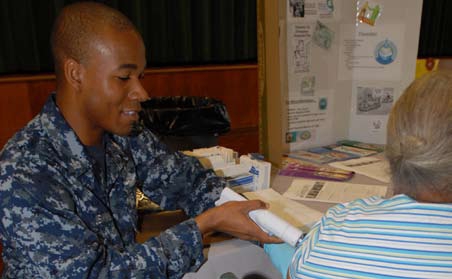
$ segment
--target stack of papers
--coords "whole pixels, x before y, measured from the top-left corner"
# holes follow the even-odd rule
[[[340,169],[332,167],[325,165],[317,165],[291,158],[287,157],[283,159],[282,165],[282,169],[279,171],[279,175],[308,178],[315,179],[322,179],[336,181],[344,181],[348,180],[352,178],[355,172]]]

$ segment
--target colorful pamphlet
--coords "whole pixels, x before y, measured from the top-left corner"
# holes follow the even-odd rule
[[[338,146],[333,148],[332,150],[348,153],[355,155],[356,155],[359,157],[363,157],[373,155],[379,153],[373,150],[365,149],[349,146],[344,145],[340,145]]]
[[[321,166],[310,163],[287,157],[283,159],[282,167],[278,174],[280,175],[298,177],[336,181],[344,181],[348,180],[352,178],[355,172],[340,169],[328,166]]]
[[[338,145],[342,145],[354,147],[371,150],[378,152],[380,152],[384,151],[384,145],[380,144],[374,144],[361,142],[357,141],[349,140],[342,140],[337,142]]]
[[[323,147],[315,147],[317,148],[313,148],[306,150],[312,153],[321,154],[328,157],[333,161],[341,161],[360,157],[354,154],[348,153],[347,153],[330,149]]]
[[[289,153],[286,154],[286,156],[297,159],[314,163],[319,164],[324,164],[329,163],[335,161],[335,159],[325,154],[315,153],[304,150],[299,150],[297,151],[293,151]]]

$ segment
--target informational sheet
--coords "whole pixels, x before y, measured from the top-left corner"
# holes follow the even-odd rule
[[[290,30],[289,32],[288,43],[289,46],[288,53],[289,76],[291,77],[295,74],[299,74],[306,73],[310,72],[311,66],[311,40],[313,29],[313,24],[310,23],[306,24],[293,24],[289,26]]]
[[[390,183],[390,172],[388,163],[386,159],[370,156],[372,157],[365,157],[343,161],[334,162],[329,164],[331,166],[342,169],[352,171],[367,176],[385,183]]]
[[[376,196],[385,197],[388,187],[379,185],[357,184],[339,182],[335,182],[319,180],[295,179],[289,188],[283,195],[285,197],[296,200],[306,200],[335,203],[342,203],[351,201],[360,198],[364,198],[372,196]]]
[[[288,130],[285,136],[286,143],[290,145],[290,150],[296,150],[308,146],[314,142],[319,145],[325,145],[330,143],[333,141],[332,130],[332,105],[334,95],[332,90],[317,90],[316,94],[311,97],[301,97],[297,98],[293,97],[288,100],[287,108],[288,122]]]
[[[293,22],[288,24],[288,35],[287,40],[288,50],[287,54],[288,72],[288,93],[286,101],[287,123],[288,128],[285,132],[285,141],[291,151],[322,144],[329,144],[333,139],[332,123],[334,102],[334,90],[330,86],[328,76],[336,76],[336,67],[328,67],[328,63],[337,60],[337,43],[336,34],[337,30],[331,22],[327,23],[318,20],[304,22]],[[325,61],[318,61],[315,65],[311,62],[312,57],[322,57]]]
[[[316,88],[325,89],[332,89],[331,76],[336,77],[338,48],[337,36],[338,28],[337,24],[317,20],[308,22],[296,22],[288,23],[287,28],[287,62],[288,70],[287,74],[289,95],[294,97],[310,95],[314,94]],[[315,58],[316,64],[311,60]]]
[[[335,5],[336,0],[288,0],[287,9],[287,18],[290,20],[315,20],[319,19],[326,20],[336,20],[339,18],[341,5]]]
[[[258,199],[264,201],[270,205],[269,210],[273,213],[286,221],[292,225],[300,229],[305,232],[309,231],[311,226],[320,219],[323,215],[323,213],[304,205],[294,201],[288,199],[272,189],[263,190],[254,192],[249,192],[242,194],[246,197],[251,200]]]
[[[404,46],[404,38],[405,24],[379,24],[375,26],[371,26],[367,24],[359,24],[356,26],[353,24],[341,24],[340,29],[339,55],[338,74],[338,80],[381,80],[396,81],[401,79],[402,61]]]

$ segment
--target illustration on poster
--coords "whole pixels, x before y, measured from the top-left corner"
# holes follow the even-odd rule
[[[381,12],[381,6],[378,4],[374,4],[372,7],[368,0],[359,9],[359,0],[357,4],[358,10],[357,18],[360,23],[365,23],[369,25],[374,26],[377,19],[380,16]]]
[[[297,45],[295,47],[294,54],[294,58],[296,59],[300,59],[304,57],[305,51],[304,40],[301,39],[297,41]]]
[[[294,65],[295,67],[294,71],[295,73],[300,72],[309,72],[310,68],[309,59],[309,43],[302,39],[298,39],[296,43],[295,48],[293,52]]]
[[[286,144],[287,143],[294,143],[298,141],[306,141],[312,138],[313,134],[313,132],[308,130],[301,130],[303,131],[298,131],[286,132],[285,137]]]
[[[296,134],[295,133],[295,137],[292,132],[287,132],[286,135],[286,143],[290,143],[295,141]]]
[[[316,44],[317,45],[324,49],[328,49],[331,47],[334,36],[334,32],[324,24],[317,20],[315,29],[313,35],[313,40]]]
[[[312,136],[310,131],[306,130],[305,131],[301,131],[299,132],[299,136],[300,140],[307,140],[311,138],[311,136]]]
[[[396,59],[397,55],[397,48],[395,44],[391,41],[387,39],[385,39],[385,40],[378,43],[375,49],[375,58],[377,62],[383,65],[386,65],[391,63]]]
[[[391,108],[394,101],[394,88],[384,87],[383,88],[377,87],[373,87],[357,86],[357,115],[387,115]]]
[[[313,96],[315,92],[315,76],[306,76],[308,77],[303,77],[301,81],[301,95],[304,96]]]
[[[381,129],[382,125],[382,121],[380,120],[375,120],[372,122],[373,130],[377,130]]]
[[[304,17],[304,0],[289,0],[290,7],[292,16],[295,17]]]
[[[327,7],[329,8],[330,12],[333,12],[334,11],[334,7],[333,0],[326,0]]]

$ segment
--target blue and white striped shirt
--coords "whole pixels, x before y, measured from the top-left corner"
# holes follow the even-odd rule
[[[357,200],[330,208],[322,219],[312,229],[294,255],[292,262],[289,268],[290,278],[448,278],[452,278],[452,204],[420,203],[404,195],[398,195],[388,199],[374,197]]]

